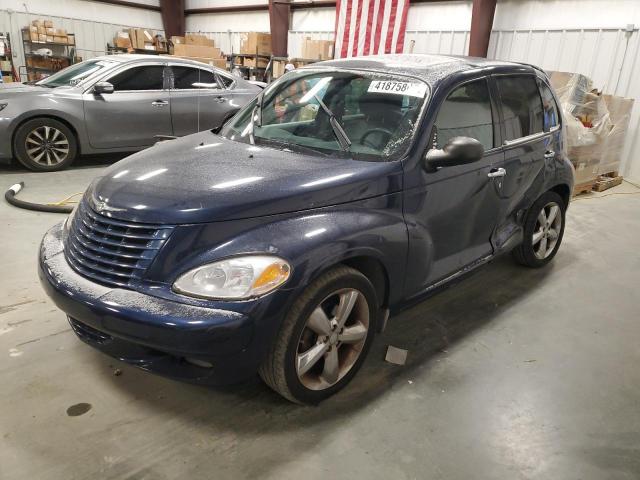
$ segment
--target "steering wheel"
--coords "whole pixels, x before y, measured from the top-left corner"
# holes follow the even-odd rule
[[[386,145],[393,134],[390,130],[383,128],[377,127],[379,128],[374,128],[369,130],[361,137],[360,142],[363,145],[368,146],[374,149],[379,149]],[[382,144],[375,144],[371,141],[367,139],[369,136],[376,133],[380,133],[384,135]]]

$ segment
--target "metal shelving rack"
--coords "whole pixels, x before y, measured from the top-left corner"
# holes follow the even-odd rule
[[[25,62],[25,67],[28,81],[33,81],[50,75],[74,63],[74,59],[75,45],[70,45],[66,43],[33,41],[30,38],[30,32],[28,27],[21,29],[24,52]],[[38,48],[50,48],[54,54],[50,56],[44,56],[33,53]],[[29,59],[49,59],[49,67],[33,65],[34,60]],[[66,35],[75,35],[71,33]]]
[[[14,80],[19,80],[16,78],[17,72],[16,74],[14,63],[13,63],[11,42],[9,32],[0,33],[0,40],[4,45],[4,53],[0,57],[0,63],[1,61],[3,66],[5,62],[9,62],[10,67],[8,70],[0,66],[3,78],[7,76],[11,77]]]

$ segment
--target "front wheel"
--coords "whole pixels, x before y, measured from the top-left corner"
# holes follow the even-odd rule
[[[56,171],[66,168],[75,160],[77,153],[77,143],[74,135],[70,128],[58,120],[50,118],[37,118],[28,121],[21,125],[16,132],[14,143],[14,153],[20,163],[31,170],[38,171]]]
[[[310,285],[296,301],[283,322],[280,332],[259,371],[261,377],[271,388],[293,402],[305,404],[315,404],[344,388],[357,372],[365,358],[374,336],[379,310],[375,290],[370,281],[357,270],[344,266],[339,266],[323,275]]]
[[[554,192],[546,192],[532,205],[527,214],[524,227],[524,238],[522,244],[515,248],[513,253],[517,262],[528,267],[537,268],[544,266],[555,256],[560,246],[564,233],[566,205],[561,196]]]

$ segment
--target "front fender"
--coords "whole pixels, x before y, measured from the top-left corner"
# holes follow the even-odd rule
[[[406,226],[402,214],[400,192],[348,204],[294,213],[243,220],[177,227],[148,271],[147,280],[171,284],[183,273],[195,267],[231,256],[249,253],[269,253],[285,259],[292,265],[292,276],[282,289],[293,292],[300,291],[325,270],[346,259],[362,256],[374,258],[382,264],[389,280],[389,300],[391,304],[402,295],[408,242]]]

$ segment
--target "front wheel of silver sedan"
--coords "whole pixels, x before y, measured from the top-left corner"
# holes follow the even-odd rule
[[[54,171],[66,168],[75,160],[77,153],[77,144],[75,136],[71,129],[65,124],[56,119],[43,117],[30,120],[24,123],[17,129],[14,139],[14,154],[21,164],[33,171]]]
[[[269,386],[288,399],[297,403],[315,404],[342,389],[354,376],[364,360],[374,335],[379,312],[375,289],[367,278],[356,270],[345,266],[339,266],[323,275],[310,285],[294,304],[284,321],[278,336],[260,370],[260,375]]]

